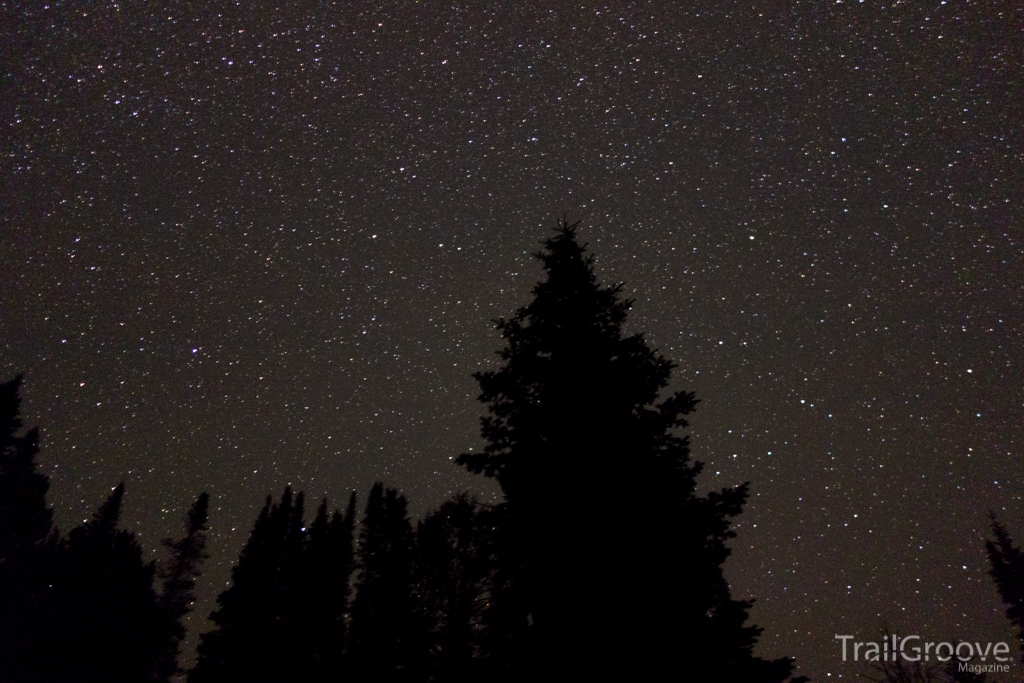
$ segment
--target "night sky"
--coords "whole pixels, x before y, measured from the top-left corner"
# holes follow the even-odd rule
[[[704,488],[752,483],[726,572],[736,597],[757,597],[753,620],[765,628],[759,654],[797,656],[801,672],[821,681],[860,670],[841,662],[836,633],[874,641],[884,618],[897,633],[970,640],[1012,640],[983,556],[989,509],[1024,541],[1022,442],[1024,438],[1024,234],[1024,14],[1017,3],[870,0],[587,4],[428,2],[125,2],[0,2],[0,380],[24,370],[25,419],[43,430],[42,468],[49,476],[57,521],[64,532],[87,517],[122,479],[128,488],[123,520],[155,559],[162,536],[181,533],[184,511],[203,489],[212,494],[211,551],[194,626],[201,627],[266,495],[291,486],[336,503],[379,479],[404,490],[417,516],[464,488],[496,501],[497,487],[454,466],[453,456],[480,445],[474,370],[496,366],[500,340],[490,321],[527,303],[541,270],[531,255],[563,216],[578,221],[603,283],[623,282],[634,304],[629,326],[678,364],[674,385],[702,398],[690,430]]]

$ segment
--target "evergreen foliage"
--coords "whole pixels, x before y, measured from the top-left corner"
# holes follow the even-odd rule
[[[359,572],[352,607],[352,620],[346,670],[351,680],[360,683],[386,683],[415,680],[422,661],[422,652],[425,645],[414,616],[412,587],[413,535],[405,497],[394,489],[385,489],[379,481],[373,486],[369,495],[359,537]]]
[[[433,681],[459,683],[478,680],[483,672],[480,666],[482,646],[483,608],[488,596],[492,569],[492,549],[487,536],[487,518],[476,502],[467,495],[463,494],[448,501],[418,524],[416,533],[415,590],[420,614],[427,632],[428,644],[426,678]]]
[[[50,658],[40,664],[50,670],[44,679],[81,683],[114,681],[151,681],[155,664],[163,649],[164,628],[156,594],[153,589],[154,564],[143,561],[141,548],[132,533],[118,528],[125,487],[120,483],[87,523],[72,530],[59,550],[51,608],[50,638],[53,650]]]
[[[1021,657],[1024,662],[1024,554],[1019,547],[1015,545],[1007,530],[992,513],[990,517],[994,539],[986,541],[986,549],[990,565],[990,574],[993,578],[1006,609],[1007,617],[1017,630],[1017,635],[1022,647]]]
[[[355,517],[355,494],[352,493],[345,515],[335,511],[329,515],[327,501],[323,500],[309,531],[297,601],[300,612],[297,616],[299,628],[304,629],[299,641],[305,663],[304,668],[310,681],[333,681],[340,670],[346,634],[345,615],[349,605],[350,579],[353,568],[353,529]]]
[[[287,488],[276,504],[269,496],[232,573],[232,585],[218,597],[218,609],[210,616],[217,628],[201,637],[197,666],[188,674],[190,683],[278,682],[332,680],[337,676],[344,636],[344,622],[351,565],[353,498],[346,516],[336,513],[329,518],[325,501],[308,531],[303,525],[304,497]]]
[[[166,631],[163,650],[157,664],[156,677],[158,681],[166,681],[176,674],[183,672],[177,664],[179,648],[186,631],[182,621],[191,610],[195,597],[195,584],[201,573],[201,564],[208,556],[205,551],[207,528],[209,495],[203,492],[186,514],[186,533],[180,540],[166,539],[161,543],[171,552],[168,560],[159,567],[158,573],[163,582],[159,603]]]
[[[36,457],[39,450],[38,428],[21,433],[23,424],[20,412],[20,388],[23,380],[20,375],[0,385],[0,607],[0,669],[13,681],[30,680],[35,663],[45,656],[43,642],[46,637],[46,626],[43,614],[48,603],[56,535],[52,522],[52,510],[47,506],[45,497],[49,487],[49,478],[37,471]]]
[[[170,546],[174,555],[162,599],[153,591],[154,563],[144,562],[141,548],[132,533],[118,528],[124,494],[124,484],[117,486],[90,519],[62,540],[52,524],[52,512],[45,503],[49,479],[37,470],[38,429],[20,434],[20,376],[0,385],[0,646],[0,672],[4,681],[20,682],[165,681],[173,671],[176,651],[184,630],[179,621],[188,609],[201,557],[206,502],[205,494],[190,515],[190,529],[187,538]]]
[[[37,427],[19,435],[23,424],[20,413],[20,387],[23,379],[20,375],[0,385],[0,570],[9,564],[21,562],[35,553],[52,533],[52,510],[47,506],[45,498],[49,487],[48,477],[37,471],[36,457],[39,451],[39,433]]]
[[[699,497],[694,491],[701,464],[690,459],[688,438],[679,434],[698,401],[685,390],[663,396],[674,364],[651,350],[640,334],[625,335],[622,330],[631,302],[621,298],[621,286],[603,287],[596,282],[592,259],[577,242],[573,226],[563,224],[538,255],[547,277],[534,288],[533,302],[497,325],[505,342],[500,369],[476,374],[488,412],[482,421],[485,451],[461,455],[459,461],[471,471],[496,478],[505,495],[498,587],[502,604],[494,638],[505,641],[506,672],[513,680],[662,680],[783,681],[793,669],[791,660],[763,661],[751,653],[760,629],[746,624],[750,602],[733,600],[720,568],[729,554],[730,520],[740,512],[748,491],[745,485]]]
[[[189,681],[288,681],[293,664],[291,654],[293,593],[296,584],[297,550],[301,545],[301,522],[303,500],[301,496],[296,500],[288,487],[277,504],[268,497],[249,538],[232,573],[232,585],[218,597],[219,608],[209,617],[219,628],[202,636],[197,667],[190,672]]]
[[[355,544],[356,496],[352,493],[344,514],[322,501],[308,526],[304,522],[304,495],[287,488],[277,501],[268,496],[211,617],[215,629],[203,635],[189,683],[281,683],[293,681],[367,683],[571,681],[701,681],[780,683],[791,677],[792,660],[765,661],[752,653],[761,629],[747,623],[751,602],[733,599],[722,572],[734,519],[747,499],[747,485],[699,495],[695,487],[702,465],[692,459],[684,428],[698,401],[691,392],[668,392],[673,364],[649,348],[642,335],[623,332],[631,302],[622,298],[621,286],[602,287],[573,227],[563,223],[538,255],[546,274],[528,305],[497,325],[505,341],[499,369],[475,374],[488,411],[482,422],[485,450],[458,458],[468,470],[498,479],[505,502],[488,508],[464,495],[451,499],[412,528],[404,495],[379,483],[371,487]],[[0,663],[8,681],[168,681],[182,672],[176,663],[206,548],[209,497],[204,492],[189,510],[183,537],[163,541],[169,556],[157,573],[130,532],[118,528],[124,492],[122,484],[87,522],[60,540],[45,500],[49,479],[37,471],[38,431],[22,432],[17,378],[0,386],[0,601]],[[988,543],[993,575],[1024,639],[1024,557],[994,520],[995,541]]]

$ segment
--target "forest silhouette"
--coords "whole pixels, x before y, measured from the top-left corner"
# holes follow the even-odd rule
[[[290,489],[266,500],[201,639],[194,669],[182,671],[180,649],[206,550],[208,495],[201,494],[187,513],[182,537],[164,540],[166,559],[147,563],[133,534],[118,527],[125,486],[119,484],[90,520],[61,536],[46,501],[49,479],[37,470],[38,430],[24,431],[20,415],[20,376],[0,386],[0,678],[11,683],[186,680],[190,683],[352,682],[405,683],[684,681],[768,683],[794,682],[792,658],[766,660],[752,653],[762,629],[747,622],[751,601],[734,599],[723,575],[733,519],[743,510],[748,485],[697,494],[701,463],[692,459],[684,430],[698,400],[689,391],[668,392],[673,363],[650,348],[641,335],[622,332],[630,305],[619,286],[601,286],[573,226],[563,223],[537,254],[545,273],[530,303],[496,325],[504,341],[498,369],[475,374],[486,411],[480,425],[486,448],[459,456],[459,465],[497,481],[505,497],[499,505],[482,505],[467,494],[456,496],[413,525],[404,494],[375,483],[361,508],[354,491],[341,511],[323,499],[307,521],[305,496]],[[1024,556],[994,518],[995,539],[987,547],[994,575],[1012,621],[1024,636]]]

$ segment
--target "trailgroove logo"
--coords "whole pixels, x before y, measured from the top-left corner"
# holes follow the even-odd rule
[[[923,641],[920,636],[912,635],[899,638],[894,633],[878,641],[853,641],[854,635],[836,635],[835,639],[842,642],[842,660],[877,662],[896,662],[899,658],[907,662],[936,661],[946,663],[955,657],[958,661],[960,670],[975,673],[1009,673],[1009,646],[1007,642],[983,643],[961,641],[957,643]],[[982,664],[970,663],[976,659],[980,660]]]

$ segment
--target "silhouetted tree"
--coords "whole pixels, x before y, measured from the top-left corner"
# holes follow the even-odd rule
[[[335,681],[340,674],[346,634],[345,616],[347,611],[353,562],[353,531],[355,516],[355,493],[352,492],[346,514],[335,511],[329,517],[326,499],[322,501],[308,534],[296,603],[299,612],[296,616],[297,626],[304,631],[301,637],[303,681]]]
[[[493,643],[503,643],[508,675],[517,680],[644,680],[781,681],[790,676],[792,660],[764,661],[751,654],[760,629],[745,624],[751,602],[732,600],[721,566],[729,554],[730,519],[740,512],[748,491],[746,485],[698,497],[694,484],[702,464],[690,460],[688,439],[679,433],[697,402],[691,392],[676,392],[663,397],[674,364],[649,349],[642,336],[621,332],[631,302],[621,299],[621,286],[603,287],[597,284],[591,260],[577,242],[573,226],[563,224],[538,255],[547,277],[534,288],[533,302],[497,325],[505,342],[500,370],[476,373],[489,414],[481,420],[486,449],[458,458],[470,471],[496,477],[505,495],[500,564],[496,586]]]
[[[181,539],[165,539],[162,543],[170,552],[169,559],[159,567],[158,573],[163,582],[159,603],[166,631],[163,651],[157,664],[156,677],[157,681],[166,681],[183,670],[177,664],[179,647],[187,632],[182,620],[192,609],[196,581],[201,573],[201,562],[209,556],[205,552],[207,528],[209,495],[204,492],[199,496],[186,515],[186,533]]]
[[[481,659],[488,678],[495,681],[510,681],[524,668],[523,661],[529,655],[525,647],[529,639],[529,629],[532,625],[532,614],[526,613],[523,581],[517,580],[522,571],[522,563],[514,551],[519,531],[510,522],[508,505],[502,504],[485,511],[482,516],[486,527],[485,541],[489,544],[489,554],[492,565],[483,617],[483,632],[481,636]]]
[[[418,524],[416,535],[416,555],[414,579],[418,607],[429,633],[429,656],[426,674],[428,680],[449,683],[458,683],[479,680],[482,672],[479,666],[483,605],[487,598],[492,568],[486,516],[474,500],[464,494],[448,501]]]
[[[218,609],[210,616],[217,628],[201,637],[197,665],[189,674],[189,683],[262,683],[338,680],[345,637],[345,620],[352,567],[352,531],[355,513],[354,493],[345,516],[336,511],[330,516],[324,500],[308,530],[303,523],[304,494],[293,495],[289,487],[276,504],[269,496],[232,573],[232,585],[218,597]]]
[[[1007,617],[1017,630],[1017,635],[1022,647],[1021,657],[1024,662],[1024,553],[1017,547],[1006,529],[992,512],[990,516],[994,539],[986,541],[986,549],[990,565],[990,574],[994,580],[1003,602],[1006,606]]]
[[[38,471],[36,462],[39,438],[37,428],[22,434],[20,388],[23,380],[20,375],[0,385],[0,607],[0,669],[9,681],[32,680],[35,667],[44,655],[41,642],[46,631],[44,617],[48,601],[56,538],[57,534],[52,525],[52,512],[45,500],[49,485],[48,477]]]
[[[50,655],[45,663],[47,674],[39,679],[84,683],[118,681],[132,682],[151,681],[166,639],[156,593],[153,589],[154,563],[143,563],[141,548],[132,533],[117,528],[124,494],[124,485],[120,483],[88,522],[72,530],[59,552],[53,596],[50,630],[47,640]]]
[[[38,427],[19,435],[23,422],[20,413],[20,388],[22,381],[21,375],[0,385],[0,568],[35,554],[39,547],[50,536],[52,529],[52,510],[47,506],[45,498],[49,487],[48,477],[38,471],[35,459],[39,451],[39,438]]]
[[[49,478],[37,471],[38,429],[19,435],[22,425],[19,394],[21,376],[0,386],[0,676],[5,681],[64,681],[68,683],[117,680],[129,683],[154,680],[157,661],[169,638],[168,623],[163,617],[153,588],[154,564],[142,561],[142,550],[132,533],[117,528],[125,489],[119,484],[88,522],[72,530],[66,540],[60,539],[45,501]]]
[[[369,495],[359,537],[359,572],[352,607],[352,618],[346,664],[347,679],[361,683],[386,683],[415,680],[422,661],[421,653],[424,646],[413,613],[412,590],[413,535],[405,497],[393,489],[385,490],[379,481],[373,487]]]
[[[189,683],[228,683],[236,681],[278,683],[293,680],[298,657],[294,642],[293,597],[298,588],[298,563],[302,540],[303,495],[294,497],[289,486],[275,505],[269,496],[232,573],[232,585],[218,596],[218,608],[209,616],[218,628],[201,636],[196,667],[189,672]]]

